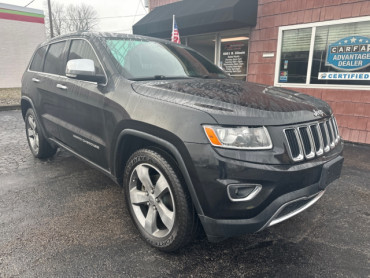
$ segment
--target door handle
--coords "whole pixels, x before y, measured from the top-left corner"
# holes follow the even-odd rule
[[[67,90],[67,86],[65,86],[61,84],[57,84],[56,87],[63,90]]]
[[[36,78],[32,78],[32,81],[36,83],[39,83],[40,81],[40,80]]]

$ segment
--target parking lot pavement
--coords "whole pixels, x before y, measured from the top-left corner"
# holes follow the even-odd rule
[[[293,218],[259,233],[230,239],[217,244],[208,243],[206,239],[199,239],[176,254],[164,254],[149,247],[140,238],[133,227],[125,208],[121,188],[104,175],[64,151],[60,151],[51,159],[42,161],[33,158],[27,144],[20,110],[0,112],[0,277],[77,277],[202,277],[221,276],[234,277],[238,276],[253,277],[370,277],[370,147],[346,145],[344,153],[345,161],[341,179],[330,185],[326,193],[313,207]]]

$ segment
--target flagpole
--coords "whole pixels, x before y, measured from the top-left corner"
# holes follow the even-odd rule
[[[172,28],[172,32],[171,41],[173,41],[174,31],[175,17],[175,15],[173,15],[173,21]]]

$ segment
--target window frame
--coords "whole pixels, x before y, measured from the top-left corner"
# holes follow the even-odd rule
[[[39,46],[35,52],[34,53],[28,67],[27,71],[30,72],[38,73],[46,75],[55,76],[57,76],[67,78],[66,76],[55,74],[49,73],[44,71],[45,61],[45,59],[50,47],[50,45],[64,41],[66,41],[66,44],[63,50],[63,60],[65,60],[65,55],[66,47],[68,44],[68,38],[64,39],[63,39],[47,43]],[[35,55],[39,48],[43,47],[46,46],[46,51],[43,58],[42,67],[42,71],[34,71],[30,69],[31,64],[33,59],[34,59],[34,55]]]
[[[370,90],[370,85],[354,85],[332,84],[312,84],[310,83],[312,68],[312,64],[314,51],[314,47],[316,32],[317,27],[334,25],[350,23],[354,23],[368,21],[370,22],[370,16],[363,17],[359,17],[344,19],[310,23],[305,24],[301,24],[279,27],[278,36],[276,55],[275,67],[274,80],[274,86],[278,87],[299,88],[307,88],[330,89]],[[304,28],[312,28],[309,55],[307,70],[306,81],[305,83],[279,83],[280,62],[281,58],[282,43],[283,35],[283,31],[299,29],[303,29]]]
[[[98,84],[101,86],[106,86],[108,83],[108,77],[105,69],[95,49],[91,43],[90,42],[90,41],[84,38],[79,37],[73,38],[75,37],[70,37],[69,40],[68,45],[66,50],[66,54],[65,61],[66,59],[66,64],[68,63],[68,59],[69,55],[73,40],[83,40],[87,42],[90,46],[92,48],[93,52],[97,59],[102,69],[106,79],[106,82],[103,84]],[[97,82],[88,81],[84,80],[78,80],[81,81],[89,83],[97,84]],[[65,76],[66,78],[70,79],[72,79],[66,76]]]
[[[41,45],[36,49],[28,66],[27,71],[30,72],[39,73],[45,75],[56,76],[61,77],[67,79],[72,79],[64,75],[60,75],[56,74],[48,73],[44,71],[45,59],[50,47],[50,45],[64,41],[66,41],[66,43],[65,47],[63,51],[63,61],[66,65],[71,44],[72,40],[76,40],[78,39],[87,41],[93,50],[93,51],[97,58],[103,70],[106,80],[107,81],[103,84],[99,84],[96,82],[87,81],[83,80],[78,80],[80,81],[94,84],[98,84],[100,86],[106,86],[108,83],[108,76],[107,74],[104,66],[96,52],[95,48],[93,46],[90,42],[90,41],[85,38],[79,37],[68,37],[70,38],[66,38],[54,41]],[[43,47],[46,46],[46,51],[43,58],[42,67],[42,71],[36,71],[30,70],[30,67],[35,55],[39,48]]]
[[[31,72],[43,73],[43,69],[44,65],[45,57],[49,47],[48,45],[40,45],[34,52],[32,57],[29,63],[27,70]],[[35,58],[37,52],[42,48],[45,47],[45,53],[43,55],[41,62],[41,71],[33,70],[31,70],[31,66]]]
[[[66,49],[68,45],[68,39],[64,39],[62,40],[54,41],[50,43],[47,44],[47,48],[46,52],[44,56],[43,62],[42,71],[43,74],[47,74],[52,76],[56,76],[67,77],[64,75],[62,75],[54,73],[45,72],[45,66],[46,58],[49,52],[51,45],[56,44],[61,42],[65,42],[64,49],[63,47],[62,53],[62,57],[61,55],[64,64],[66,65],[66,56],[65,58],[66,53]]]

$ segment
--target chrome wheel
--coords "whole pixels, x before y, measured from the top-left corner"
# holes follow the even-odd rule
[[[169,234],[174,226],[175,220],[175,208],[173,195],[169,183],[163,174],[155,167],[149,164],[143,163],[135,167],[131,174],[129,184],[129,197],[133,212],[138,222],[148,234],[157,238],[162,238]]]
[[[28,115],[27,120],[27,135],[29,143],[33,151],[37,154],[39,151],[39,135],[37,129],[35,118],[34,119],[33,115]]]

